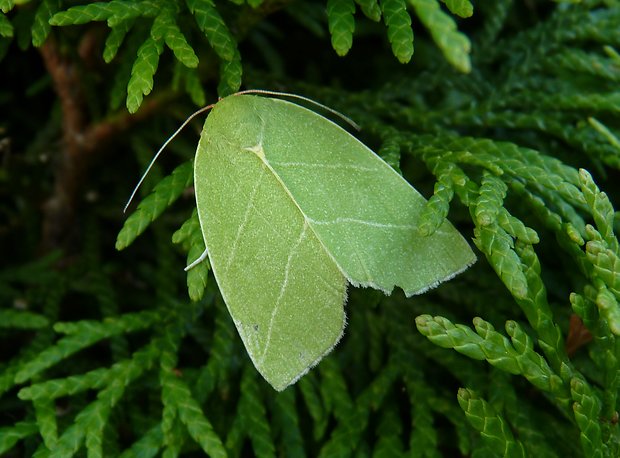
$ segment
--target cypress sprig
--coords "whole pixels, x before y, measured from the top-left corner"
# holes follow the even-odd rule
[[[4,427],[0,428],[0,453],[4,453],[10,450],[16,443],[22,439],[35,434],[38,430],[37,425],[33,422],[23,421],[17,423],[10,427]]]
[[[474,216],[478,226],[488,226],[497,221],[497,216],[502,206],[508,188],[504,181],[499,178],[486,172],[483,177],[479,191],[479,196],[474,205]]]
[[[429,31],[435,42],[439,47],[447,61],[462,72],[467,73],[471,70],[471,64],[469,54],[471,50],[471,44],[467,36],[457,30],[456,24],[452,18],[442,10],[437,0],[408,0],[415,10],[417,15],[421,21]]]
[[[124,365],[115,378],[111,379],[107,385],[97,394],[97,399],[89,404],[81,411],[77,415],[73,424],[62,433],[57,442],[55,448],[51,452],[50,457],[60,458],[66,456],[72,456],[84,444],[89,454],[93,456],[103,456],[102,446],[103,442],[103,432],[112,408],[118,403],[128,386],[150,368],[159,353],[155,340],[150,345],[136,355],[131,364]]]
[[[164,453],[171,457],[179,454],[185,441],[185,438],[178,422],[179,388],[176,382],[176,375],[174,372],[178,358],[177,354],[179,345],[183,335],[182,330],[172,322],[164,330],[161,341],[163,346],[160,361],[160,381],[162,388],[162,400],[163,408],[161,426],[166,449]]]
[[[110,319],[99,322],[85,320],[80,322],[72,323],[57,323],[53,328],[58,332],[67,334],[67,336],[59,340],[56,344],[40,353],[34,358],[22,365],[20,369],[15,376],[15,383],[23,383],[42,371],[52,366],[75,353],[94,344],[99,341],[122,333],[131,332],[147,328],[159,320],[159,314],[155,312],[145,312],[137,314],[129,314],[117,319]]]
[[[615,212],[606,194],[600,191],[594,182],[589,172],[584,169],[580,169],[579,174],[581,189],[587,204],[590,210],[598,231],[609,248],[614,251],[618,251],[618,242],[614,234],[614,222]]]
[[[354,14],[355,12],[355,4],[353,0],[327,0],[326,9],[332,45],[338,55],[343,56],[347,54],[352,45],[355,26]]]
[[[214,50],[220,58],[226,61],[232,61],[237,53],[237,46],[236,42],[217,9],[211,0],[187,0],[186,2],[190,11],[194,16],[199,27],[207,37]]]
[[[351,413],[354,409],[354,404],[347,386],[345,378],[340,368],[333,359],[328,358],[318,368],[321,376],[320,390],[322,399],[327,412],[331,413],[338,421],[342,422],[347,418],[351,416]]]
[[[381,406],[385,397],[389,393],[398,374],[393,365],[388,364],[357,398],[354,405],[349,411],[347,416],[343,418],[339,418],[339,423],[329,440],[322,448],[319,457],[343,456],[347,456],[355,449],[368,425],[369,417],[372,409],[376,409]]]
[[[245,432],[250,438],[255,455],[262,458],[277,456],[270,424],[267,420],[267,414],[255,371],[252,367],[246,365],[241,381],[241,396],[237,413],[241,419],[245,428]]]
[[[586,456],[597,457],[602,457],[606,455],[601,438],[601,432],[598,420],[601,408],[599,399],[591,390],[587,383],[583,380],[576,378],[571,382],[571,394],[574,401],[573,408],[576,422],[581,432],[581,440]]]
[[[193,180],[193,168],[191,162],[186,162],[175,169],[171,174],[160,181],[154,188],[152,193],[141,201],[137,209],[125,222],[117,237],[116,248],[122,250],[131,244],[156,218],[162,214],[164,210],[174,203],[186,188],[192,184]]]
[[[392,51],[401,63],[405,63],[409,62],[414,52],[414,39],[413,32],[411,28],[411,18],[407,10],[405,0],[381,0],[380,4],[387,31],[388,38],[392,46]]]
[[[363,13],[370,19],[377,22],[381,19],[381,9],[379,5],[378,0],[356,0],[356,2],[360,7]]]
[[[172,241],[177,244],[182,244],[188,252],[187,257],[187,265],[191,264],[194,260],[198,259],[205,249],[204,239],[200,227],[197,211],[194,209],[190,218],[184,222],[182,226],[173,234]],[[194,301],[198,301],[203,297],[208,280],[208,274],[210,270],[210,265],[207,259],[191,269],[187,273],[187,285],[190,298]]]
[[[319,440],[323,437],[328,424],[329,418],[317,388],[316,387],[317,382],[316,377],[312,374],[308,374],[308,377],[305,377],[300,380],[298,385],[301,396],[314,424],[313,431],[313,437],[315,440]]]
[[[434,171],[437,177],[437,182],[435,183],[433,196],[429,200],[420,218],[419,231],[421,235],[426,236],[432,235],[439,227],[447,216],[449,209],[449,205],[454,195],[454,184],[452,180],[452,173],[454,168],[454,164],[440,162]]]
[[[381,416],[376,430],[377,442],[372,455],[378,458],[384,458],[404,455],[404,447],[401,439],[403,427],[401,420],[393,404],[381,412]]]
[[[286,456],[295,456],[301,458],[307,456],[298,413],[296,406],[296,402],[297,394],[296,390],[288,389],[278,394],[272,407],[274,422],[280,430],[278,436],[280,436],[283,450]]]
[[[539,417],[531,404],[524,402],[518,397],[515,387],[512,383],[512,378],[504,372],[497,370],[492,370],[490,374],[490,381],[488,397],[488,401],[496,410],[500,409],[508,420],[514,433],[521,441],[526,451],[526,456],[537,456],[549,458],[558,458],[563,452],[553,440],[545,435],[544,428],[549,426],[549,419]],[[579,445],[575,442],[565,437],[566,450],[573,450]]]
[[[32,329],[40,329],[49,326],[49,320],[44,316],[37,313],[17,310],[0,310],[0,328]]]
[[[428,385],[424,383],[420,376],[416,373],[413,377],[409,375],[405,377],[405,384],[410,401],[411,417],[411,431],[409,443],[410,453],[414,456],[426,456],[430,457],[439,456],[437,431],[433,427],[434,417],[432,407],[431,408],[434,394]],[[408,371],[410,373],[415,371]]]
[[[6,153],[6,139],[27,153],[20,161],[0,161],[0,193],[36,183],[35,197],[62,189],[62,172],[24,173],[26,167],[52,167],[72,160],[65,147],[103,126],[114,126],[110,138],[145,162],[166,109],[204,103],[210,89],[226,96],[244,85],[306,94],[351,116],[364,127],[358,135],[426,196],[432,195],[419,221],[418,243],[449,219],[480,251],[475,267],[422,297],[409,298],[350,288],[346,336],[331,355],[284,393],[274,394],[254,371],[209,271],[208,260],[187,273],[190,304],[158,301],[179,294],[180,262],[162,225],[152,225],[154,263],[134,262],[127,267],[108,252],[107,228],[117,223],[101,189],[112,189],[105,159],[95,169],[80,169],[89,192],[74,196],[78,218],[71,223],[71,247],[41,262],[21,261],[35,255],[38,234],[47,231],[50,207],[37,219],[42,202],[22,192],[1,209],[0,234],[9,234],[8,267],[0,271],[0,334],[9,344],[0,368],[0,394],[11,415],[0,430],[0,454],[48,456],[177,456],[188,453],[271,456],[400,456],[620,456],[617,407],[620,382],[620,251],[615,233],[614,172],[620,165],[619,99],[618,4],[601,0],[531,6],[526,19],[519,2],[500,0],[473,5],[470,0],[326,0],[322,2],[118,0],[66,4],[57,0],[0,0],[0,59],[33,45],[40,47],[50,77],[35,73],[18,82],[30,99],[56,90],[62,101],[45,120],[33,109],[22,128],[36,133],[32,139],[14,134],[13,109],[0,129],[0,151]],[[189,216],[171,205],[191,183],[192,165],[186,162],[158,185],[119,234],[120,246],[127,246],[166,209],[175,225]],[[190,263],[205,250],[195,211],[172,237]],[[67,132],[70,99],[57,77],[78,75],[76,111],[85,126]],[[369,51],[367,60],[327,58],[315,52],[322,43],[332,55],[351,52],[354,41]],[[115,131],[123,102],[141,114]],[[300,56],[294,40],[303,28],[314,35]],[[0,100],[14,102],[19,92],[0,88]],[[166,97],[141,106],[147,95],[161,90]],[[44,150],[64,160],[33,161]],[[91,40],[92,26],[103,26],[101,40]],[[300,71],[309,78],[303,86],[290,79]],[[80,49],[66,45],[84,33]],[[181,143],[181,156],[189,157],[194,151]],[[345,89],[363,71],[352,94]],[[419,24],[428,34],[417,33],[414,54],[414,29]],[[413,60],[413,73],[397,63]],[[456,324],[476,316],[473,327]],[[464,387],[455,401],[454,384]],[[159,103],[175,96],[174,106]],[[14,82],[12,66],[5,75]]]
[[[81,375],[76,375],[61,379],[55,379],[33,384],[30,386],[21,389],[18,395],[21,399],[25,400],[42,401],[46,399],[53,400],[65,396],[74,395],[89,389],[99,389],[108,384],[110,380],[118,376],[118,371],[122,372],[122,368],[128,363],[120,362],[115,365],[118,370],[102,368],[96,369]]]
[[[120,22],[112,28],[106,39],[104,47],[103,56],[105,62],[110,63],[116,56],[120,47],[122,44],[127,34],[134,25],[135,19],[131,18]]]
[[[474,242],[479,249],[487,256],[493,268],[504,283],[513,296],[518,299],[526,298],[528,291],[528,287],[527,280],[522,270],[520,259],[514,250],[512,237],[498,225],[495,223],[485,226],[479,226],[474,229],[474,233],[475,237]]]
[[[561,380],[550,368],[544,358],[533,350],[532,345],[516,323],[510,322],[506,325],[512,334],[512,343],[505,337],[495,331],[492,325],[479,318],[474,319],[476,334],[469,327],[462,325],[455,325],[445,318],[422,315],[416,318],[416,324],[419,331],[435,344],[445,348],[451,348],[474,359],[486,360],[492,365],[509,373],[522,375],[541,390],[555,394],[560,400],[568,398],[568,393]]]
[[[458,394],[458,401],[466,416],[471,425],[480,432],[482,437],[494,453],[508,457],[525,457],[526,453],[522,443],[515,439],[506,420],[492,406],[473,391],[465,388],[460,388]]]
[[[56,418],[56,404],[51,400],[45,399],[33,402],[37,426],[40,434],[43,440],[44,445],[48,450],[52,450],[56,445],[58,438],[58,426]]]
[[[120,458],[131,458],[137,456],[151,457],[156,456],[160,449],[163,442],[163,436],[160,425],[158,424],[147,431],[140,439],[135,442],[120,455]]]
[[[195,387],[196,399],[202,404],[218,385],[225,386],[230,383],[231,369],[233,365],[235,330],[231,319],[224,305],[221,301],[217,301],[215,309],[215,329],[213,332],[213,338],[208,349],[209,353],[209,357],[208,361],[201,369],[196,380]]]
[[[212,425],[191,393],[189,388],[185,382],[178,378],[173,379],[171,378],[167,381],[174,393],[179,419],[187,429],[190,436],[201,446],[202,450],[210,456],[217,457],[226,457],[227,455],[223,444],[220,438],[215,432]]]

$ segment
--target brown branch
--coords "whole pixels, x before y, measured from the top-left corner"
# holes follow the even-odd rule
[[[58,248],[69,248],[74,245],[77,210],[82,189],[89,170],[95,159],[121,133],[158,110],[172,99],[173,94],[167,93],[159,97],[152,97],[144,103],[138,113],[131,115],[124,110],[101,122],[89,124],[78,64],[67,57],[62,55],[53,37],[49,38],[39,50],[46,68],[52,79],[62,109],[62,145],[55,166],[54,184],[52,193],[43,206],[42,251],[47,251]]]

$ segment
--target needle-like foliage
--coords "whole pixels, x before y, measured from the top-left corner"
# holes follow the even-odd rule
[[[617,238],[620,154],[620,5],[614,1],[339,0],[311,1],[114,0],[106,2],[0,0],[0,81],[0,167],[0,253],[0,455],[10,457],[293,456],[396,456],[615,457],[620,455],[620,245]],[[345,338],[325,360],[285,391],[278,394],[259,377],[246,354],[206,261],[185,273],[182,269],[205,250],[192,191],[194,154],[202,123],[193,124],[176,141],[145,183],[136,209],[126,218],[121,207],[151,155],[196,105],[237,91],[242,85],[302,93],[346,114],[362,126],[358,135],[429,199],[415,235],[422,240],[449,218],[475,247],[479,260],[470,270],[426,294],[412,298],[350,287]]]

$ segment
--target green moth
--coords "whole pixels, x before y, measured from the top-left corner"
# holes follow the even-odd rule
[[[225,302],[252,361],[257,369],[276,390],[282,390],[299,379],[334,347],[344,333],[347,284],[378,289],[388,294],[396,287],[402,288],[407,296],[421,293],[464,270],[475,261],[475,255],[459,232],[447,221],[430,237],[420,237],[416,225],[426,200],[376,154],[339,126],[310,110],[284,100],[237,93],[215,104],[205,123],[195,157],[194,174],[196,202],[202,232],[213,272]]]

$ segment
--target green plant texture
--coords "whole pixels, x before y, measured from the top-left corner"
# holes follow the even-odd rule
[[[620,193],[620,3],[616,0],[471,2],[467,0],[114,0],[107,2],[52,0],[0,0],[0,409],[0,455],[10,457],[133,456],[294,457],[620,457],[618,398],[620,387],[620,255],[616,201]],[[185,273],[183,268],[205,251],[193,193],[193,161],[203,121],[191,122],[148,176],[128,217],[121,212],[125,201],[156,150],[192,111],[242,88],[262,88],[303,94],[346,114],[362,127],[356,135],[429,199],[419,224],[419,238],[430,236],[448,218],[474,246],[479,261],[466,272],[426,294],[412,298],[360,288],[349,288],[346,334],[335,350],[296,384],[277,394],[257,373],[245,351],[206,262]]]

